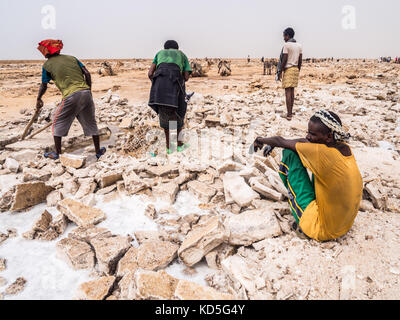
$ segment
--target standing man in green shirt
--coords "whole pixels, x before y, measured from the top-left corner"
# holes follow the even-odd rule
[[[185,146],[182,140],[181,134],[187,109],[185,86],[185,82],[187,82],[192,71],[187,57],[183,52],[179,50],[179,46],[177,42],[173,40],[168,40],[164,45],[164,49],[157,53],[149,70],[148,76],[152,83],[150,94],[149,105],[159,116],[160,125],[164,130],[166,139],[167,155],[172,153],[170,142],[170,129],[177,129],[177,151],[180,152],[184,150]]]
[[[76,117],[81,125],[86,136],[92,136],[95,148],[97,160],[107,151],[104,147],[100,149],[100,140],[95,115],[95,108],[91,91],[91,76],[89,72],[79,60],[72,56],[59,54],[64,45],[61,40],[45,40],[39,43],[38,49],[47,59],[43,66],[42,73],[42,81],[37,99],[36,109],[41,109],[43,106],[42,98],[46,91],[48,84],[52,79],[61,92],[63,97],[62,101],[53,113],[52,133],[54,138],[55,146],[55,152],[45,153],[44,157],[57,160],[62,152],[61,147],[62,137],[67,136],[73,121]]]

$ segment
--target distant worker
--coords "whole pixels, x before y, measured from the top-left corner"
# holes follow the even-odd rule
[[[262,56],[261,61],[263,64],[264,62],[264,56]]]
[[[189,79],[192,70],[187,57],[183,52],[179,50],[179,44],[174,40],[168,40],[164,45],[164,49],[157,53],[149,70],[148,76],[152,83],[150,94],[149,105],[158,115],[161,128],[165,131],[167,154],[173,153],[170,142],[170,129],[177,129],[177,151],[182,152],[186,147],[182,140],[181,131],[183,127],[187,108],[185,84]]]
[[[351,228],[358,212],[363,192],[363,181],[354,156],[349,146],[345,142],[351,137],[343,127],[340,119],[335,113],[320,109],[310,120],[308,124],[308,133],[306,139],[288,140],[281,137],[257,138],[254,143],[254,151],[260,149],[265,145],[269,146],[265,152],[265,156],[274,148],[284,148],[283,155],[279,170],[279,174],[288,191],[290,207],[295,220],[293,228],[299,236],[304,238],[304,234],[310,238],[320,241],[336,239],[347,233]],[[312,172],[313,176],[310,180],[306,167]]]
[[[277,69],[277,80],[282,81],[282,86],[285,90],[286,99],[287,113],[286,120],[292,120],[294,100],[294,88],[298,86],[299,76],[302,64],[302,46],[294,40],[295,31],[291,28],[287,28],[283,33],[285,44],[283,47],[280,57],[279,62]]]
[[[266,59],[264,62],[263,66],[264,66],[263,70],[263,74],[266,75],[266,71],[268,70],[268,75],[272,75],[272,67],[273,63],[270,59]]]
[[[42,81],[37,99],[36,109],[41,109],[43,106],[42,98],[46,91],[48,83],[53,80],[58,89],[61,91],[63,99],[59,106],[54,110],[52,120],[52,132],[55,144],[55,151],[43,154],[47,158],[57,160],[62,152],[62,137],[67,136],[74,119],[77,118],[83,129],[85,136],[92,136],[97,159],[98,159],[106,152],[106,148],[100,148],[100,141],[98,129],[95,117],[95,107],[91,91],[92,84],[91,79],[91,75],[84,65],[76,58],[72,56],[60,54],[63,44],[61,40],[45,40],[39,43],[38,49],[47,60],[44,64],[42,70]]]
[[[250,63],[251,59],[250,61],[250,56],[249,54],[247,59],[248,63]]]

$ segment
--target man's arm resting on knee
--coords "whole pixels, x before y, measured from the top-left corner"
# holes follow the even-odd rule
[[[296,148],[296,144],[299,143],[306,143],[310,142],[308,140],[303,138],[299,139],[293,139],[289,140],[279,136],[275,136],[275,137],[268,138],[258,137],[255,141],[255,145],[260,147],[261,149],[263,145],[268,145],[274,148],[282,148],[291,150],[297,153]]]

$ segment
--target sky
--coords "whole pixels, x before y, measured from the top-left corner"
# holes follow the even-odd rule
[[[283,44],[282,33],[286,27],[293,27],[296,32],[296,40],[303,45],[303,57],[370,58],[377,58],[381,56],[400,56],[400,39],[398,35],[400,6],[400,0],[302,0],[270,1],[264,0],[129,0],[0,0],[0,60],[42,59],[40,52],[36,50],[38,42],[48,38],[64,40],[64,53],[73,55],[81,59],[130,58],[151,58],[162,48],[165,41],[171,39],[177,40],[182,50],[191,58],[218,57],[234,58],[255,57],[278,57]],[[52,7],[55,11],[44,11],[47,5]],[[352,8],[349,12],[346,6]]]

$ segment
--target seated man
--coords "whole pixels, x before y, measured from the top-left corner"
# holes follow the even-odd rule
[[[343,128],[341,120],[335,113],[321,110],[310,119],[308,126],[308,133],[306,139],[288,140],[281,137],[264,138],[258,137],[253,144],[256,150],[266,144],[273,148],[277,147],[284,148],[282,161],[280,166],[279,173],[289,193],[289,202],[294,217],[302,232],[307,236],[319,241],[329,240],[339,238],[348,232],[352,226],[359,209],[363,188],[362,178],[350,147],[345,142],[351,137]],[[306,169],[307,167],[314,174],[311,182]]]

